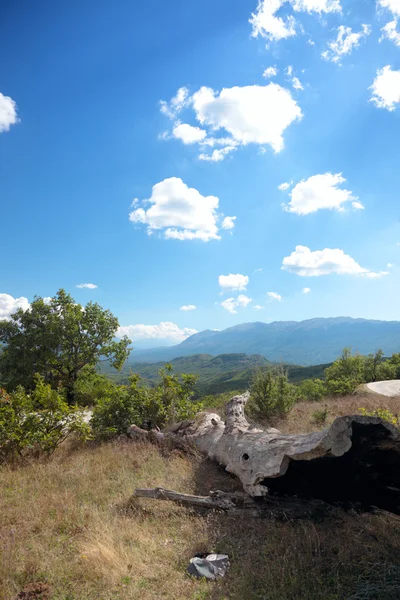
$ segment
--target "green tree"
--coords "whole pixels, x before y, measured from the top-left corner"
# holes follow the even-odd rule
[[[250,408],[259,418],[267,419],[282,418],[288,414],[296,401],[298,393],[296,386],[289,384],[287,374],[282,368],[274,369],[269,367],[257,369],[254,375],[250,389],[251,397]]]
[[[364,357],[364,374],[363,379],[366,383],[373,382],[381,380],[381,376],[382,372],[380,368],[382,364],[384,354],[382,350],[380,349],[374,353]]]
[[[345,348],[342,353],[341,357],[325,370],[325,376],[326,386],[329,394],[336,395],[345,395],[353,392],[359,384],[364,383],[365,373],[365,358],[357,353],[353,355],[349,348]]]
[[[298,387],[299,389],[299,398],[303,400],[316,402],[321,400],[327,393],[326,387],[324,381],[320,379],[306,379],[301,382]]]
[[[114,368],[120,369],[128,356],[130,340],[126,337],[117,342],[114,338],[119,325],[118,320],[109,310],[105,310],[96,303],[89,302],[85,307],[75,303],[72,297],[62,289],[46,304],[42,298],[35,298],[28,310],[19,309],[11,317],[11,321],[0,321],[0,340],[5,346],[0,358],[0,371],[2,383],[10,391],[22,384],[27,390],[33,389],[35,373],[41,374],[46,382],[57,388],[61,387],[65,389],[68,403],[73,404],[75,399],[75,386],[80,372],[87,365],[94,366],[101,360],[108,360]]]

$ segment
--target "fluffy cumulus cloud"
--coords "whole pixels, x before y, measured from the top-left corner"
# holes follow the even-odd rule
[[[271,66],[267,68],[266,68],[263,73],[263,77],[267,78],[271,78],[277,76],[278,72],[278,69],[275,67]]]
[[[291,199],[289,203],[285,206],[285,210],[300,215],[306,215],[324,209],[341,211],[346,203],[352,202],[353,208],[358,209],[363,208],[363,205],[353,196],[351,191],[339,187],[346,181],[342,174],[326,173],[312,176],[306,180],[300,181],[292,190],[290,194]]]
[[[391,66],[387,65],[378,71],[375,79],[370,89],[372,90],[372,96],[370,101],[380,108],[384,108],[390,111],[395,110],[396,104],[400,104],[400,70],[392,70]]]
[[[256,85],[239,87],[225,88],[219,92],[207,87],[202,87],[193,96],[193,107],[197,119],[202,126],[207,126],[213,131],[223,130],[229,134],[236,144],[246,145],[251,143],[260,144],[268,144],[278,153],[283,147],[283,132],[293,122],[302,118],[301,109],[288,90],[273,82],[263,86]]]
[[[206,131],[198,127],[192,126],[188,124],[184,123],[178,123],[174,128],[172,133],[174,137],[181,140],[184,144],[188,145],[201,142],[203,140],[204,140],[207,134]]]
[[[184,311],[191,311],[196,310],[197,307],[194,305],[183,305],[185,306],[181,306],[179,310]]]
[[[83,284],[79,284],[75,287],[82,289],[96,289],[98,286],[92,283],[81,283]]]
[[[305,294],[309,294],[311,292],[311,288],[307,287],[306,287],[302,289],[302,293]]]
[[[3,95],[4,94],[0,93],[0,133],[2,132],[9,131],[10,127],[18,122],[17,111],[17,107],[15,101],[11,97]]]
[[[282,300],[282,296],[275,292],[267,292],[267,295],[270,300],[270,301],[277,300],[275,301],[280,301]]]
[[[322,57],[327,60],[340,64],[342,57],[351,53],[356,48],[360,46],[361,41],[367,37],[371,32],[371,26],[363,24],[362,26],[362,30],[358,32],[353,32],[351,27],[347,27],[342,25],[338,27],[338,34],[336,39],[328,43],[328,49],[322,53]]]
[[[12,314],[14,314],[20,307],[25,311],[29,309],[30,305],[28,299],[24,297],[15,298],[8,294],[4,293],[0,293],[0,320],[9,320]]]
[[[303,117],[302,111],[289,90],[275,83],[262,85],[237,86],[216,91],[209,87],[202,87],[189,98],[187,90],[184,95],[180,90],[170,102],[161,104],[161,110],[173,121],[181,110],[190,106],[198,125],[194,126],[175,120],[172,135],[187,145],[198,144],[200,148],[199,159],[212,162],[220,162],[241,146],[250,144],[269,145],[276,153],[283,149],[284,141],[283,135],[287,127]],[[180,104],[175,100],[178,95],[182,98]],[[162,134],[164,140],[170,136]]]
[[[219,240],[218,215],[219,199],[215,196],[204,196],[197,190],[189,187],[179,178],[174,177],[163,180],[152,187],[152,197],[140,203],[136,198],[134,202],[134,209],[128,216],[133,223],[145,224],[149,235],[160,230],[166,239],[189,240],[197,239],[207,242],[213,239]]]
[[[139,324],[119,327],[116,336],[121,337],[126,336],[134,342],[135,340],[154,339],[171,340],[176,342],[180,342],[197,333],[197,330],[188,328],[181,329],[179,326],[171,322],[162,322],[157,325],[149,325]]]
[[[252,307],[254,308],[254,309],[258,311],[259,310],[263,310],[264,308],[264,307],[260,305],[256,305]]]
[[[339,12],[341,9],[340,0],[259,0],[257,9],[251,16],[250,21],[252,28],[252,34],[254,38],[260,36],[265,38],[269,41],[277,41],[291,37],[296,35],[296,20],[293,14],[282,16],[278,16],[278,12],[285,6],[296,12],[316,13],[320,15],[324,13]]]
[[[245,295],[241,294],[236,298],[231,297],[221,302],[221,306],[226,310],[232,314],[237,314],[237,308],[246,308],[252,301],[252,299]]]
[[[382,34],[380,40],[380,42],[386,39],[392,41],[396,46],[400,46],[400,30],[397,29],[398,22],[396,19],[387,23],[381,30]]]
[[[358,264],[351,256],[345,254],[343,250],[326,248],[322,250],[312,251],[308,247],[298,245],[290,256],[283,258],[282,269],[304,277],[313,277],[332,274],[347,275],[356,275],[371,278],[377,278],[389,274],[386,272],[372,272]]]
[[[219,275],[219,284],[221,288],[225,289],[243,291],[245,290],[249,282],[249,277],[242,274],[231,274],[227,275]]]

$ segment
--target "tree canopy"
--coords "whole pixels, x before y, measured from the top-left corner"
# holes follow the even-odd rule
[[[34,389],[35,374],[40,374],[46,382],[55,387],[65,388],[69,404],[74,401],[74,387],[80,372],[87,365],[94,366],[101,360],[108,360],[113,367],[120,369],[130,353],[129,345],[131,341],[125,336],[119,342],[114,339],[119,326],[118,319],[108,310],[103,309],[99,304],[90,302],[85,306],[76,303],[71,295],[60,289],[54,297],[47,302],[36,296],[28,310],[19,309],[12,315],[10,321],[0,321],[0,341],[5,345],[0,355],[0,380],[7,390],[12,390],[21,385],[28,390]]]

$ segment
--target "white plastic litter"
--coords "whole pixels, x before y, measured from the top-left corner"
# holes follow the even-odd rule
[[[187,570],[190,575],[200,579],[204,577],[210,580],[215,580],[219,578],[224,577],[230,566],[229,558],[228,555],[220,554],[210,554],[204,557],[196,556],[191,559]]]

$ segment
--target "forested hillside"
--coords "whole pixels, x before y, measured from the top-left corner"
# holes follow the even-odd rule
[[[241,390],[248,388],[256,368],[273,364],[261,355],[231,354],[214,356],[207,354],[200,354],[192,356],[175,358],[171,362],[175,372],[198,375],[198,381],[195,388],[198,395],[218,394],[223,392]],[[130,373],[137,373],[146,381],[154,384],[160,380],[159,371],[165,366],[165,362],[150,363],[128,362],[124,365],[122,372],[118,372],[102,364],[101,370],[115,381],[126,383]],[[295,383],[310,378],[323,378],[325,368],[330,364],[325,364],[308,367],[304,367],[296,365],[285,365],[291,382]]]

